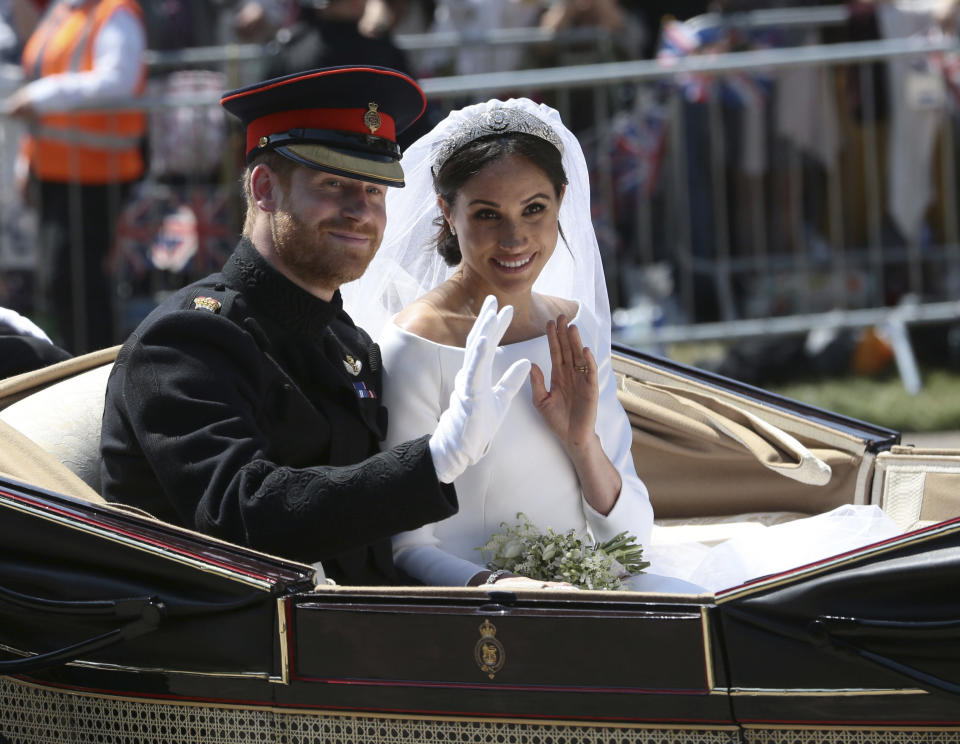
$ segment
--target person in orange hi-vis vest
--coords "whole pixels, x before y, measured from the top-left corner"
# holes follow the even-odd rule
[[[141,146],[147,123],[143,111],[100,108],[112,99],[126,99],[143,92],[146,77],[143,56],[146,35],[140,7],[135,0],[53,0],[23,49],[23,64],[27,82],[7,99],[3,113],[24,120],[30,129],[23,142],[19,166],[25,197],[38,211],[40,228],[38,262],[39,282],[55,327],[52,332],[62,346],[75,354],[115,344],[111,284],[106,266],[118,215],[129,187],[144,174]],[[90,112],[82,109],[89,104],[97,104]]]

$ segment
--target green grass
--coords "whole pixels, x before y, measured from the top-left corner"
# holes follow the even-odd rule
[[[852,375],[840,378],[803,381],[780,385],[761,385],[769,390],[793,399],[870,423],[905,432],[934,432],[960,430],[960,371],[951,371],[940,368],[922,368],[923,389],[914,397],[907,393],[894,368],[882,377],[868,377]],[[698,360],[720,358],[725,352],[724,343],[675,344],[668,349],[668,355],[675,360],[695,365]]]
[[[926,369],[922,372],[923,388],[917,395],[908,395],[896,374],[881,379],[853,376],[843,378],[793,383],[769,388],[773,391],[794,399],[868,422],[901,431],[923,432],[960,430],[960,373],[938,369]]]

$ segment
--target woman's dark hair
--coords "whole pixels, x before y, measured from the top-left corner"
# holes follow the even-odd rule
[[[561,154],[556,147],[540,137],[523,133],[509,133],[479,138],[471,142],[450,156],[433,179],[435,191],[452,208],[460,190],[468,180],[489,164],[507,156],[516,155],[523,157],[542,170],[553,185],[557,198],[568,181],[563,167]],[[439,229],[435,239],[437,251],[449,266],[457,266],[462,257],[457,237],[451,233],[448,223],[441,215],[434,223]]]

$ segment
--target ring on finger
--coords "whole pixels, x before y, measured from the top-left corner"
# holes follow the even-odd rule
[[[574,367],[575,371],[582,374],[586,374],[588,370],[588,366],[585,364],[581,364],[583,365],[575,365]]]

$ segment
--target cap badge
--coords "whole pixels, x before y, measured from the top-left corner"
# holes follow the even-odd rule
[[[213,313],[218,313],[221,307],[221,303],[214,298],[208,297],[197,297],[193,299],[194,310],[206,310]]]
[[[347,355],[343,361],[345,369],[352,375],[355,376],[359,374],[362,368],[362,363],[350,355]]]
[[[261,136],[258,142],[258,147],[262,148],[266,147],[269,143],[269,138],[266,136]]]
[[[372,102],[368,102],[368,109],[364,114],[363,121],[372,134],[376,132],[382,125],[382,118],[378,111],[379,104]]]

